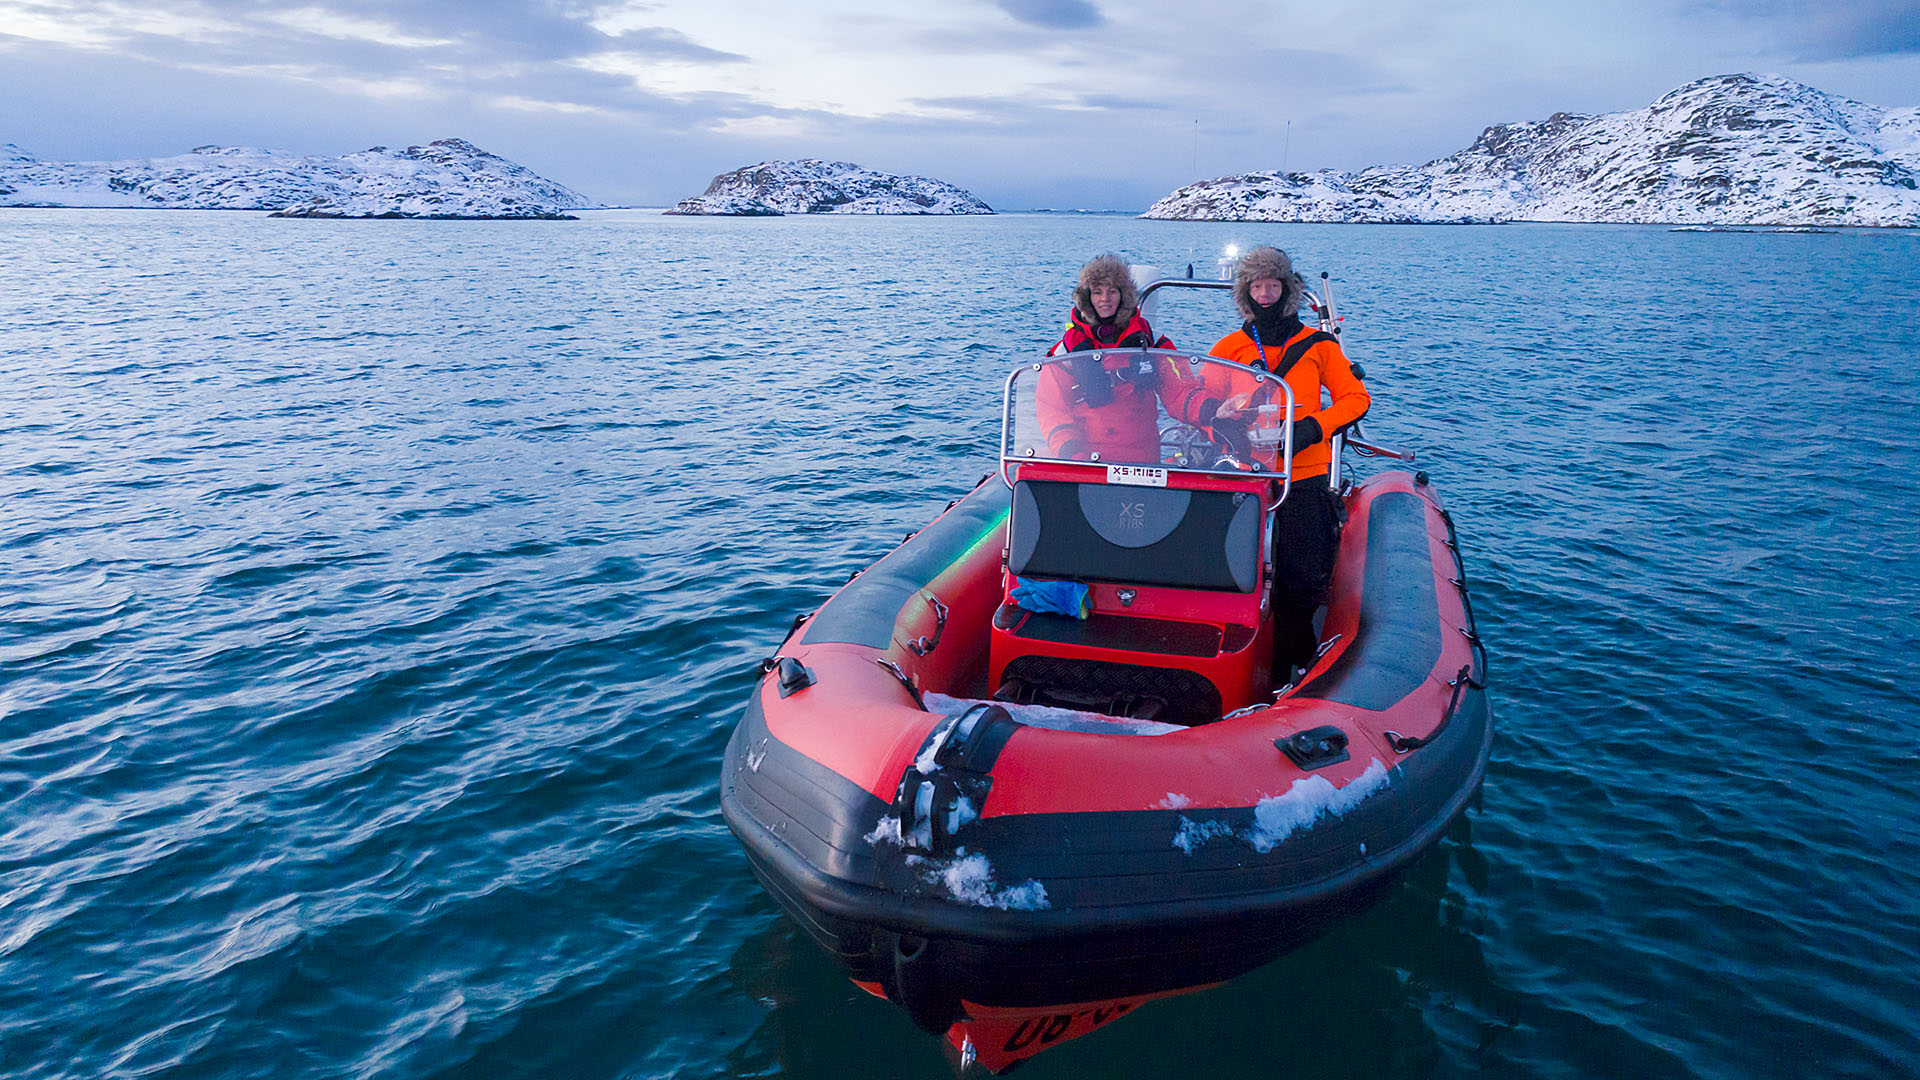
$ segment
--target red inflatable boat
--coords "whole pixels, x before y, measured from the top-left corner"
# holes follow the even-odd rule
[[[759,879],[796,923],[846,965],[856,983],[903,1006],[922,1027],[945,1033],[964,1061],[996,1070],[1109,1022],[1146,1000],[1223,981],[1274,959],[1374,900],[1462,814],[1486,770],[1492,736],[1483,665],[1452,523],[1423,474],[1384,472],[1358,483],[1334,476],[1346,515],[1317,661],[1298,682],[1275,690],[1269,678],[1272,510],[1290,489],[1284,444],[1267,464],[1221,456],[1204,434],[1167,420],[1157,463],[1051,460],[1036,433],[1033,390],[1055,361],[1035,361],[1009,377],[1001,470],[797,623],[766,668],[725,753],[721,807]],[[1013,595],[1019,581],[1086,586],[1080,611],[1028,610]],[[1199,377],[1211,358],[1133,349],[1139,361]]]

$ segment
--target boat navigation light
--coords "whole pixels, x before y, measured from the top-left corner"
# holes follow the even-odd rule
[[[1224,249],[1217,265],[1218,276],[1220,280],[1231,280],[1234,276],[1240,251],[1238,244],[1227,244]]]

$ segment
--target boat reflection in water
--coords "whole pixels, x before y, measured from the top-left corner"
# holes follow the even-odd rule
[[[979,1066],[996,1073],[1065,1041],[1091,1033],[1149,1001],[1208,988],[1204,986],[1074,1006],[1061,1006],[1050,1009],[1028,1009],[969,1006],[968,1019],[954,1024],[945,1035],[962,1071]]]

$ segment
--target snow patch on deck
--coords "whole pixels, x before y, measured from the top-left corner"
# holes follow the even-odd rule
[[[1195,849],[1214,838],[1233,835],[1234,829],[1229,823],[1222,821],[1197,822],[1182,815],[1180,828],[1173,837],[1173,845],[1188,854],[1192,854]]]
[[[1287,793],[1262,799],[1255,809],[1255,826],[1246,837],[1257,852],[1264,853],[1296,831],[1310,825],[1323,816],[1342,816],[1388,783],[1388,768],[1376,757],[1362,774],[1338,789],[1322,776],[1315,775],[1296,780]]]
[[[876,849],[887,845],[903,849],[903,863],[926,884],[942,891],[959,903],[1005,910],[1040,910],[1051,906],[1044,885],[1033,878],[1008,887],[997,884],[991,863],[985,855],[959,847],[949,859],[914,853],[929,849],[933,842],[934,784],[921,783],[916,793],[911,826],[904,823],[894,811],[884,813],[863,841]],[[934,727],[912,766],[927,777],[939,772],[938,750],[950,737],[963,741],[981,718],[981,712],[968,712],[964,704]],[[979,819],[982,807],[969,796],[961,795],[946,810],[945,834],[951,836]],[[958,704],[954,699],[928,700],[934,711],[944,711]]]
[[[937,879],[955,900],[972,905],[1007,910],[1042,910],[1051,906],[1044,885],[1036,880],[1030,879],[1018,885],[1001,888],[996,887],[992,866],[984,854],[965,854],[963,848],[960,856],[937,871]]]
[[[938,768],[937,754],[952,730],[961,718],[961,711],[957,711],[949,716],[930,733],[921,749],[914,759],[914,767],[924,774],[930,774]],[[943,708],[932,708],[934,695],[926,695],[924,699],[929,706],[928,711],[937,713],[949,711]]]
[[[1260,853],[1267,853],[1289,836],[1325,817],[1345,815],[1389,782],[1390,770],[1376,757],[1360,775],[1339,788],[1322,776],[1310,775],[1294,782],[1285,794],[1263,798],[1255,807],[1254,826],[1241,832],[1225,821],[1196,821],[1184,815],[1172,839],[1173,846],[1189,854],[1213,839],[1236,835]],[[1167,809],[1182,808],[1166,804]],[[1169,794],[1168,804],[1176,797]]]
[[[872,846],[889,843],[897,847],[904,845],[899,819],[889,814],[883,814],[874,829],[863,837],[864,842]]]
[[[960,903],[1006,910],[1042,910],[1051,906],[1044,884],[1032,878],[1013,886],[998,887],[991,862],[985,855],[960,848],[952,860],[907,854],[903,861],[927,883],[942,888],[951,898]],[[869,845],[891,844],[898,847],[903,845],[899,819],[884,815],[875,828],[863,838]]]
[[[928,711],[937,713],[960,712],[974,705],[995,705],[1005,710],[1018,722],[1026,726],[1055,730],[1087,733],[1156,736],[1187,730],[1180,726],[1145,720],[1117,717],[1048,706],[1012,703],[988,700],[955,698],[928,691],[923,695]]]

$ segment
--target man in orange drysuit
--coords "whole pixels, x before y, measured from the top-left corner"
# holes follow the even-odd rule
[[[1311,621],[1329,586],[1337,549],[1340,520],[1337,496],[1329,490],[1330,438],[1366,414],[1371,398],[1333,336],[1303,325],[1297,315],[1306,287],[1283,251],[1263,245],[1252,250],[1239,262],[1232,295],[1246,322],[1214,345],[1210,355],[1279,375],[1292,390],[1295,404],[1291,417],[1283,409],[1284,397],[1229,369],[1208,367],[1206,396],[1220,400],[1212,425],[1216,435],[1237,444],[1249,427],[1277,432],[1280,424],[1292,425],[1292,490],[1277,512],[1274,533],[1274,679],[1277,686],[1292,680],[1291,669],[1311,666],[1319,644]],[[1322,405],[1323,387],[1331,402]]]

